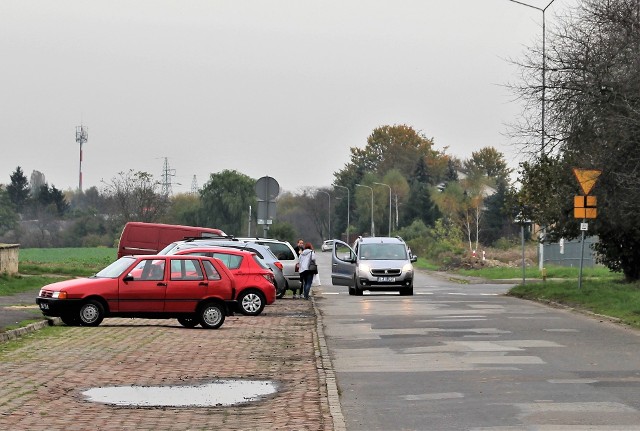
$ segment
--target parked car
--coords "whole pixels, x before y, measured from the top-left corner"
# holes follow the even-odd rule
[[[321,246],[321,250],[322,252],[331,251],[333,247],[334,241],[332,240],[325,240]]]
[[[276,285],[277,298],[282,298],[287,290],[287,281],[283,273],[283,265],[272,252],[268,247],[259,244],[246,242],[231,238],[224,239],[222,238],[216,239],[195,238],[187,240],[173,242],[158,253],[161,255],[174,254],[181,249],[208,246],[226,247],[255,252],[268,266],[274,274]]]
[[[300,276],[297,270],[298,261],[298,257],[292,245],[288,242],[275,239],[259,238],[238,238],[239,240],[249,242],[260,244],[268,247],[283,265],[283,273],[287,281],[288,289],[299,288],[300,286]]]
[[[222,325],[229,311],[237,307],[235,296],[236,283],[233,275],[219,259],[199,256],[149,256],[143,255],[122,257],[91,277],[62,281],[44,286],[39,292],[36,302],[45,316],[59,317],[67,325],[97,326],[107,317],[170,318],[176,318],[180,324],[186,327],[194,327],[200,324],[203,328],[216,329]]]
[[[332,257],[332,284],[348,286],[350,295],[362,295],[364,290],[375,291],[397,291],[402,295],[413,295],[413,264],[418,259],[410,253],[405,242],[400,237],[369,237],[367,238],[358,238],[354,244],[354,248],[339,240],[335,240]]]
[[[276,296],[275,279],[273,273],[260,257],[254,252],[225,247],[197,247],[193,248],[187,248],[177,251],[175,255],[204,256],[219,258],[236,278],[236,299],[238,306],[238,311],[245,315],[254,316],[260,315],[265,306],[274,303]]]
[[[119,242],[118,249],[118,258],[127,255],[155,255],[168,244],[174,241],[194,237],[218,238],[227,236],[222,230],[218,229],[191,226],[137,222],[128,222],[123,229]]]

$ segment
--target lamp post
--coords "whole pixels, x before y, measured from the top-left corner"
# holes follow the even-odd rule
[[[328,203],[329,201],[328,208],[328,217],[329,215],[328,222],[328,238],[326,239],[331,239],[331,198],[329,193],[325,191],[319,190],[318,191],[318,192],[326,194],[328,197]]]
[[[374,206],[374,201],[373,188],[365,185],[357,184],[356,183],[356,187],[361,187],[368,188],[371,192],[371,237],[375,236],[374,229],[374,209],[373,204]]]
[[[334,187],[342,188],[346,190],[347,192],[347,222],[346,233],[347,241],[345,242],[349,243],[350,241],[349,233],[350,219],[349,215],[350,211],[350,192],[347,186],[334,185]]]
[[[392,208],[392,190],[390,186],[390,185],[384,183],[374,182],[373,184],[385,186],[389,188],[389,225],[388,236],[391,237],[391,228]]]
[[[545,156],[545,120],[546,98],[546,11],[555,0],[551,0],[544,8],[537,7],[517,0],[508,0],[514,3],[522,5],[542,12],[542,80],[541,127],[541,155],[540,153],[541,161]],[[539,269],[542,270],[544,265],[544,244],[542,241],[539,246]],[[542,228],[542,234],[544,237],[544,228]]]
[[[545,154],[545,121],[546,99],[546,11],[555,0],[551,0],[544,8],[537,7],[517,0],[508,0],[514,3],[522,5],[542,12],[542,95],[541,118],[541,159]]]

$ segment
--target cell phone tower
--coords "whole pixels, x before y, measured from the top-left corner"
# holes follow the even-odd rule
[[[80,150],[79,155],[79,191],[82,192],[82,171],[83,149],[82,151],[83,144],[87,142],[88,138],[88,128],[82,125],[76,127],[76,141],[79,145]]]

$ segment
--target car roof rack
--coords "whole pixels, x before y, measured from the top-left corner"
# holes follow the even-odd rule
[[[192,242],[190,241],[199,240],[209,240],[207,241],[216,240],[223,240],[240,241],[232,235],[225,235],[223,236],[208,237],[196,236],[188,236],[183,238],[183,241]]]

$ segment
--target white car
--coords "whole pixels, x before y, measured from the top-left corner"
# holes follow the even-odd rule
[[[324,241],[321,247],[321,251],[323,252],[332,250],[334,241],[332,240],[328,240]]]

